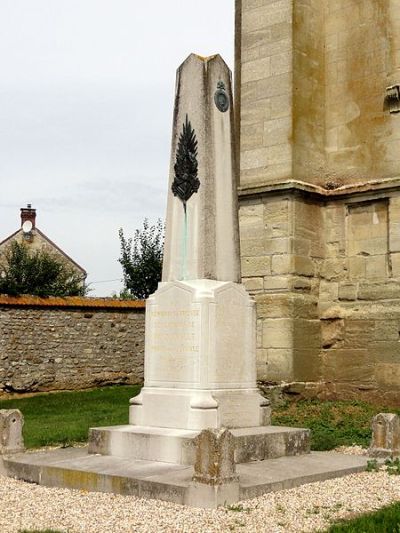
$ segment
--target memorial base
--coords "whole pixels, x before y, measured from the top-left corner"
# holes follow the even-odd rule
[[[89,429],[89,453],[120,457],[134,460],[153,461],[183,465],[194,465],[197,446],[196,439],[201,432],[196,431],[143,427],[128,425]],[[233,460],[235,464],[274,459],[281,457],[308,454],[310,450],[310,433],[309,429],[270,426],[236,429],[229,430],[232,435],[233,447]]]
[[[269,404],[260,394],[256,386],[255,323],[255,304],[241,284],[205,279],[199,280],[160,283],[157,291],[146,301],[145,385],[140,394],[131,400],[129,421],[132,425],[188,430],[200,430],[208,428],[235,428],[263,426],[269,423]]]
[[[134,425],[143,426],[186,429],[191,430],[201,430],[207,428],[240,428],[270,425],[270,411],[269,402],[262,397],[257,389],[224,389],[200,390],[157,388],[149,388],[145,387],[139,396],[131,399],[129,422]]]

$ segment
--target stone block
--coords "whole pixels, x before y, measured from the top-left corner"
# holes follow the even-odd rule
[[[243,150],[248,150],[262,146],[263,142],[263,130],[264,132],[263,122],[254,122],[247,125],[242,125],[241,131],[242,137],[242,141],[241,145]]]
[[[306,238],[298,237],[294,237],[296,238],[292,238],[291,242],[292,246],[292,250],[295,255],[308,257],[309,255],[310,257],[311,249],[311,240]]]
[[[299,256],[294,256],[294,273],[305,276],[314,276],[315,271],[315,267],[313,262],[309,257]]]
[[[400,420],[398,415],[390,413],[381,413],[372,418],[372,438],[369,450],[369,455],[375,457],[398,457],[400,454]]]
[[[263,322],[263,347],[268,348],[292,348],[293,344],[293,320],[289,318],[285,318],[283,319],[265,319]]]
[[[288,254],[290,250],[290,243],[289,239],[285,238],[275,238],[271,239],[266,239],[265,244],[265,249],[267,253],[271,255],[278,254]]]
[[[306,382],[313,381],[319,381],[321,374],[321,364],[319,347],[313,347],[300,349],[294,348],[293,355],[293,380],[296,381]]]
[[[380,387],[384,389],[395,389],[399,395],[400,373],[400,363],[377,363],[375,366],[375,370],[376,380]]]
[[[366,277],[366,257],[357,256],[355,257],[349,257],[347,262],[350,279],[356,280],[361,278],[362,279]]]
[[[272,255],[272,263],[271,268],[272,274],[280,275],[285,274],[289,274],[293,273],[294,269],[294,261],[292,255]]]
[[[265,249],[265,245],[261,233],[259,236],[255,236],[249,237],[243,236],[241,231],[240,241],[241,245],[241,253],[245,256],[264,256],[266,253]]]
[[[392,253],[390,256],[392,271],[393,278],[394,277],[400,277],[400,253]],[[399,232],[400,234],[400,230],[399,228]],[[399,239],[400,241],[400,236]]]
[[[339,278],[344,275],[345,269],[345,263],[344,259],[340,258],[336,258],[334,259],[326,259],[323,263],[321,267],[321,276],[327,280],[334,280]]]
[[[257,277],[253,277],[249,278],[242,278],[243,285],[244,285],[246,289],[249,293],[253,293],[264,290],[263,289],[263,278]]]
[[[321,339],[321,320],[312,320],[301,318],[297,318],[293,320],[293,344],[296,349],[305,349],[311,350],[316,349],[317,352],[320,347]]]
[[[336,319],[321,320],[321,327],[322,347],[326,349],[334,347],[344,339],[345,332],[344,323],[343,319],[336,318]]]
[[[270,70],[271,75],[277,75],[293,71],[292,70],[293,56],[291,51],[286,51],[279,54],[276,54],[271,57]]]
[[[313,295],[303,294],[294,294],[290,299],[292,307],[291,316],[296,319],[308,319],[315,320],[319,317],[318,308],[318,304],[317,299]]]
[[[359,283],[358,298],[360,300],[374,300],[391,299],[395,299],[400,298],[400,284],[397,282],[390,282],[386,283]]]
[[[379,279],[379,278],[383,279],[387,278],[388,274],[388,268],[387,255],[375,255],[377,256],[365,257],[366,278],[371,279],[375,278]]]
[[[380,336],[377,342],[374,338],[371,342],[370,340],[371,336],[376,337],[377,333],[374,331],[368,335],[369,339],[368,339],[367,343],[370,353],[373,354],[376,363],[383,363],[391,365],[397,365],[400,370],[399,349],[399,340],[391,340],[382,336]],[[396,335],[399,336],[399,333]]]
[[[258,379],[264,381],[269,379],[268,376],[268,372],[269,368],[268,363],[268,350],[266,349],[261,348],[257,349],[257,356],[256,363],[257,377]]]
[[[321,301],[332,301],[330,302],[337,300],[338,296],[338,286],[339,286],[337,282],[329,282],[321,279],[320,284],[319,297]]]
[[[195,438],[194,443],[196,450],[193,481],[212,486],[226,484],[239,481],[236,473],[234,456],[235,450],[235,444],[233,434],[228,430],[223,428],[221,429],[210,429],[204,430]]]
[[[260,256],[258,257],[242,257],[241,261],[242,277],[247,278],[265,276],[269,275],[271,270],[271,262],[270,257],[266,256]]]
[[[268,381],[293,381],[294,377],[293,368],[293,357],[294,359],[293,349],[268,349],[267,352],[268,361],[267,370],[267,377]]]
[[[261,294],[255,296],[257,316],[261,319],[268,318],[284,318],[290,316],[291,300],[288,294]]]
[[[273,291],[271,292],[278,291],[286,290],[289,288],[290,284],[290,278],[286,276],[266,276],[264,279],[264,290],[269,291]]]
[[[193,481],[189,485],[185,495],[184,504],[189,506],[210,509],[215,509],[222,506],[232,505],[239,501],[240,497],[240,491],[239,482],[237,481],[231,483],[216,485],[210,485]]]
[[[399,222],[393,223],[395,222],[391,222],[390,226],[389,237],[389,248],[390,252],[400,252],[400,224]],[[400,220],[400,216],[399,219],[397,220]]]
[[[11,409],[9,410],[0,410],[0,455],[5,454],[17,453],[24,450],[24,444],[22,432],[24,421],[22,413],[19,410]]]
[[[259,58],[243,63],[242,68],[242,82],[246,83],[270,77],[271,71],[271,57],[265,57],[263,58]]]
[[[350,348],[369,348],[369,347],[374,335],[375,323],[373,320],[361,319],[362,320],[354,319],[347,319],[345,323],[345,346],[348,346]]]
[[[367,349],[331,349],[322,353],[322,365],[323,377],[328,381],[351,382],[351,381],[367,383],[375,381],[375,373],[374,362],[372,361]]]
[[[312,288],[312,283],[310,279],[305,277],[300,277],[295,276],[297,277],[292,277],[290,281],[290,288],[295,291],[308,292],[310,292]]]
[[[348,301],[353,301],[357,299],[357,292],[358,288],[357,284],[351,283],[340,283],[338,292],[338,296],[339,300]]]
[[[397,345],[398,344],[400,329],[400,320],[391,320],[386,317],[382,317],[381,319],[375,320],[374,339],[376,341],[397,341]]]
[[[242,30],[245,34],[259,30],[285,22],[289,22],[291,18],[291,3],[287,0],[279,0],[272,3],[268,2],[266,6],[265,1],[260,7],[243,11],[242,20]]]

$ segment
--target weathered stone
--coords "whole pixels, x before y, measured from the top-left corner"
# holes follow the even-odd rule
[[[326,379],[330,381],[347,382],[352,382],[363,383],[374,382],[375,374],[374,362],[366,347],[365,349],[332,349],[328,350],[322,354],[322,372]]]
[[[270,262],[270,258],[267,256],[260,257],[242,257],[241,266],[242,264],[242,276],[245,278],[249,278],[253,277],[264,276],[270,273],[271,269]]]
[[[252,277],[250,278],[244,278],[243,277],[242,282],[246,289],[250,294],[261,292],[263,288],[263,278],[257,277]]]
[[[272,292],[279,291],[287,290],[290,286],[290,277],[286,276],[265,276],[264,279],[264,290]]]
[[[219,485],[239,481],[235,469],[234,453],[235,449],[233,434],[228,430],[224,429],[214,430],[208,429],[201,432],[195,439],[196,455],[194,469],[193,480],[208,485]]]
[[[130,423],[137,426],[173,428],[188,430],[201,430],[207,428],[259,426],[262,414],[261,397],[256,388],[256,334],[255,305],[243,286],[235,283],[210,280],[161,282],[157,291],[147,299],[145,383],[140,395],[131,400]]]
[[[90,308],[75,306],[69,307],[56,303],[52,307],[50,298],[42,305],[36,303],[22,307],[17,304],[0,305],[0,336],[2,340],[0,347],[0,392],[11,392],[44,391],[86,388],[112,384],[128,384],[141,383],[143,379],[144,353],[144,331],[145,311],[144,306],[130,307],[121,302],[119,307],[109,308],[105,300],[94,301],[98,306]]]
[[[240,282],[239,231],[237,197],[234,187],[235,177],[233,130],[233,108],[230,71],[219,54],[208,57],[191,54],[177,70],[176,93],[167,206],[162,281],[206,279]],[[196,176],[192,176],[185,166],[187,162],[179,169],[179,162],[186,150],[194,160],[191,165],[196,168]],[[189,124],[196,143],[196,148],[181,143],[185,124]],[[214,100],[217,90],[227,106],[224,110],[219,109]],[[189,174],[197,187],[186,188],[185,177]],[[182,195],[181,190],[188,190],[189,196]]]
[[[357,299],[357,285],[352,283],[341,283],[339,286],[339,290],[338,294],[339,300],[342,300],[353,301]]]
[[[321,327],[322,347],[326,349],[337,345],[338,342],[343,341],[345,332],[344,324],[344,320],[339,318],[333,319],[321,320]]]
[[[0,410],[0,455],[5,454],[17,453],[24,450],[24,444],[22,432],[24,421],[22,413],[18,410],[14,409],[8,410]]]
[[[400,299],[400,283],[395,282],[377,283],[360,283],[358,293],[358,298],[361,300],[369,300],[392,299]]]
[[[272,274],[277,275],[289,274],[293,273],[294,264],[294,260],[293,256],[289,255],[272,255],[272,263],[271,268]]]
[[[293,320],[288,318],[283,319],[279,318],[275,319],[265,319],[263,322],[263,346],[266,348],[291,348],[293,345]]]
[[[381,413],[372,418],[372,439],[369,451],[369,455],[375,457],[398,457],[400,454],[400,420],[398,415],[389,413]]]

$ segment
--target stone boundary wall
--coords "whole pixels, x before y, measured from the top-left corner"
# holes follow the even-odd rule
[[[124,301],[102,298],[84,298],[78,297],[58,298],[54,297],[42,298],[28,296],[20,297],[0,296],[0,393],[47,391],[81,389],[110,384],[131,384],[143,382],[145,305],[144,301]]]

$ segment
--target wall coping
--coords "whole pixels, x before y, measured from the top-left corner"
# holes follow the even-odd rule
[[[145,309],[145,300],[120,300],[111,298],[71,297],[40,297],[27,295],[17,296],[0,295],[0,307],[42,307],[65,308],[84,308],[107,309],[114,309],[127,310],[132,309],[141,310]]]

